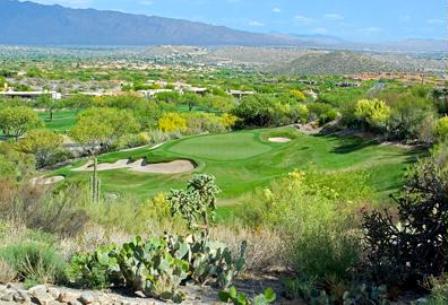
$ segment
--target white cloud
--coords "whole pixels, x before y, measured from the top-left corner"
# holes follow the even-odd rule
[[[443,20],[439,19],[430,19],[426,21],[428,22],[427,23],[431,24],[432,25],[443,25],[445,22]]]
[[[275,6],[272,10],[272,12],[276,13],[280,13],[282,10],[280,8],[276,7]]]
[[[324,19],[334,21],[340,21],[345,19],[344,16],[341,15],[336,13],[329,13],[324,15]]]
[[[298,22],[302,24],[310,24],[314,22],[314,19],[312,18],[301,15],[296,15],[294,18],[296,22]]]
[[[248,26],[257,27],[263,27],[265,24],[261,22],[253,20],[248,23],[250,25]]]

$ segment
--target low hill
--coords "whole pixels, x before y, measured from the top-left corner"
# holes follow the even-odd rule
[[[401,70],[392,63],[379,60],[370,55],[352,52],[336,52],[327,52],[306,54],[290,62],[276,66],[270,68],[275,72],[290,74],[313,75],[353,74],[355,73],[370,72],[381,72]]]

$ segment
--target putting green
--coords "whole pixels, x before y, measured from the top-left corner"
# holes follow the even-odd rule
[[[256,134],[250,133],[228,133],[230,134],[202,136],[178,141],[171,145],[166,150],[173,153],[190,155],[199,158],[217,160],[238,160],[250,158],[264,153],[269,151],[273,148],[259,140]]]
[[[403,175],[409,162],[415,160],[416,153],[399,147],[379,145],[371,141],[366,141],[359,138],[344,138],[332,136],[311,136],[298,133],[294,128],[278,128],[235,132],[227,134],[195,136],[169,142],[154,150],[144,148],[132,151],[108,153],[99,157],[99,161],[112,163],[121,159],[136,159],[144,158],[150,163],[154,163],[179,159],[191,159],[199,166],[191,173],[184,173],[169,175],[138,173],[123,169],[99,172],[103,191],[130,194],[146,199],[160,192],[166,192],[173,188],[184,187],[187,180],[195,173],[207,173],[216,176],[218,184],[223,191],[220,195],[220,204],[240,203],[240,197],[259,187],[264,186],[296,169],[306,169],[311,167],[324,172],[344,171],[353,172],[365,172],[368,176],[368,184],[384,199],[389,192],[394,191],[402,185]],[[82,162],[77,162],[72,166],[66,167],[53,172],[52,174],[65,176],[67,181],[89,181],[91,173],[75,172],[71,168],[82,166]],[[273,143],[268,141],[269,137],[290,137],[289,143]]]

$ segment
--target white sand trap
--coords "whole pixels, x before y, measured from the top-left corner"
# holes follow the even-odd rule
[[[37,177],[30,180],[31,184],[36,185],[48,185],[55,184],[64,180],[66,178],[63,176],[55,176],[51,177]]]
[[[195,169],[195,165],[191,161],[187,160],[176,160],[170,162],[162,163],[158,163],[131,167],[132,171],[149,173],[168,174],[173,174],[189,172]]]
[[[269,138],[268,141],[276,143],[286,143],[291,141],[291,139],[284,137],[271,137],[273,138]]]
[[[140,159],[134,162],[131,162],[127,159],[117,160],[115,163],[102,163],[97,165],[97,171],[101,171],[121,169],[130,169],[131,171],[147,173],[172,174],[188,172],[193,170],[195,166],[191,161],[187,160],[177,160],[169,162],[149,164],[144,165],[144,160]],[[72,169],[73,171],[84,172],[88,172],[93,171],[93,162],[89,160],[86,164],[78,168]]]
[[[133,164],[137,163],[135,162],[130,164],[128,159],[121,159],[123,160],[119,160],[114,163],[103,163],[97,164],[97,171],[102,171],[119,169],[130,168]],[[86,164],[78,168],[72,169],[72,171],[77,171],[81,172],[86,171],[93,171],[93,161],[89,160]],[[136,162],[142,163],[142,159]]]

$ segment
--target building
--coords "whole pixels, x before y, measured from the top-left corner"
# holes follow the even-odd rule
[[[48,96],[55,100],[59,100],[62,99],[62,94],[58,92],[54,91],[32,91],[28,92],[24,91],[7,91],[1,92],[0,90],[0,97],[14,98],[31,99],[36,99],[43,96]]]

